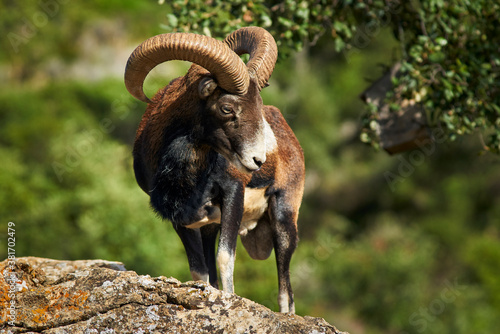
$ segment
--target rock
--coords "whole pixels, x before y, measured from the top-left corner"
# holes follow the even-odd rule
[[[380,146],[390,154],[396,154],[415,149],[434,141],[431,130],[428,125],[424,108],[414,99],[411,100],[402,98],[398,87],[393,87],[392,79],[400,75],[401,63],[398,62],[386,73],[361,94],[361,99],[367,103],[375,106],[378,111],[378,117],[376,123],[376,133],[379,139]],[[391,111],[389,105],[384,102],[387,93],[395,89],[399,111]]]
[[[276,313],[263,306],[244,298],[218,290],[200,281],[182,283],[174,278],[144,276],[128,270],[121,263],[98,260],[72,261],[61,261],[31,257],[17,258],[14,262],[4,261],[0,263],[0,333],[42,333],[46,334],[79,333],[280,333],[342,333],[321,318],[303,317],[295,315]]]

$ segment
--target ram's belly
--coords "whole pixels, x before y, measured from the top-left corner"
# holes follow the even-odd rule
[[[268,196],[265,195],[267,188],[245,188],[244,207],[244,211],[242,221],[240,225],[239,234],[241,235],[245,235],[251,230],[255,228],[257,224],[259,219],[264,215],[268,207]]]
[[[216,223],[220,224],[221,218],[221,211],[219,205],[214,205],[210,202],[204,205],[204,206],[200,208],[199,213],[200,219],[192,223],[185,225],[185,227],[194,229],[199,228],[205,225]]]
[[[246,235],[251,230],[255,228],[259,220],[265,213],[268,207],[268,198],[265,194],[267,188],[245,188],[244,205],[244,211],[242,221],[240,225],[239,234],[242,235]],[[207,214],[203,218],[193,223],[185,226],[189,228],[199,228],[205,225],[216,223],[221,224],[221,213],[219,205],[212,205],[209,203],[203,207]]]

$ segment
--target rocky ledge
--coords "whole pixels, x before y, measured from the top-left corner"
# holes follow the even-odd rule
[[[304,317],[274,312],[263,306],[244,298],[218,290],[200,281],[183,283],[173,278],[143,276],[131,271],[127,271],[122,263],[99,260],[63,261],[31,257],[24,257],[10,262],[6,260],[0,263],[0,333],[138,333],[315,333],[342,333],[321,318]]]

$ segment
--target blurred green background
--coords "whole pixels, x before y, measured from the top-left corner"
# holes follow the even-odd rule
[[[358,95],[382,74],[382,65],[390,66],[398,49],[393,33],[382,29],[366,47],[348,54],[335,52],[335,45],[326,40],[280,61],[270,81],[271,85],[262,92],[264,102],[279,107],[303,146],[307,167],[306,190],[299,220],[300,243],[292,261],[292,277],[298,314],[323,317],[340,329],[354,333],[496,333],[500,325],[500,157],[492,154],[478,154],[484,146],[478,133],[452,142],[392,157],[360,142],[359,136],[365,108]],[[173,276],[181,280],[190,280],[187,261],[181,243],[170,224],[159,219],[149,207],[148,198],[136,184],[132,168],[131,145],[145,105],[129,96],[123,84],[122,75],[128,55],[143,39],[165,31],[164,22],[169,9],[153,1],[87,1],[83,3],[54,0],[19,4],[13,1],[1,1],[0,24],[4,33],[0,55],[0,216],[2,220],[0,258],[7,258],[7,222],[16,223],[16,256],[35,256],[69,260],[99,258],[124,262],[127,268],[142,274]],[[235,272],[236,293],[277,310],[277,281],[274,256],[265,261],[252,261],[239,245]],[[190,64],[173,62],[156,69],[145,84],[149,95],[186,70]],[[398,175],[397,181],[387,175]]]

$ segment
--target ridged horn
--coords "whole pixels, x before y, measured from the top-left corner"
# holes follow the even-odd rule
[[[136,48],[128,59],[125,72],[125,84],[128,91],[136,98],[147,103],[151,102],[144,93],[143,88],[144,81],[149,72],[159,64],[171,60],[181,60],[193,62],[207,69],[215,78],[219,86],[233,94],[246,94],[249,83],[248,71],[244,63],[235,52],[230,49],[227,44],[210,37],[191,33],[171,33],[158,35],[150,38],[145,41]]]
[[[245,27],[237,30],[227,36],[224,42],[238,55],[248,53],[250,56],[247,66],[250,76],[255,76],[257,77],[260,89],[265,87],[274,69],[278,54],[277,45],[272,35],[264,29],[259,27]]]

